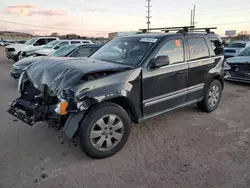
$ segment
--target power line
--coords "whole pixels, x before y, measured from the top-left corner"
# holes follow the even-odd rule
[[[98,30],[100,31],[94,30],[86,30],[74,29],[58,28],[54,27],[42,26],[30,24],[15,22],[3,20],[0,20],[0,22],[5,23],[20,25],[34,27],[38,28],[51,29],[57,30],[72,31],[78,31],[93,32],[113,32],[111,31],[102,31]]]
[[[151,0],[146,0],[147,4],[146,8],[147,6],[147,16],[146,17],[147,21],[147,25],[148,31],[150,31],[150,27],[151,21],[150,22],[151,17],[150,12],[151,14]]]
[[[249,23],[250,21],[250,20],[246,21],[234,22],[218,23],[214,23],[212,24],[216,26],[221,25],[227,25],[236,24],[245,23]],[[198,27],[202,27],[211,26],[211,23],[210,25],[206,25],[200,26]]]

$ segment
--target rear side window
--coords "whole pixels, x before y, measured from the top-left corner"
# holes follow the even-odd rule
[[[39,46],[47,44],[45,39],[38,39],[34,44],[34,46]]]
[[[82,42],[78,41],[71,41],[71,44],[80,44]]]
[[[47,38],[46,41],[48,43],[57,39],[53,38]]]
[[[209,52],[209,50],[206,42],[204,38],[190,38],[186,41],[188,41],[188,45],[189,49],[190,60],[198,60],[203,58],[207,58],[210,57]]]
[[[83,45],[84,44],[89,44],[91,42],[85,41],[81,41]]]
[[[161,56],[168,56],[170,61],[170,64],[174,64],[184,62],[184,52],[182,39],[174,39],[166,42],[161,48],[157,54],[156,57]]]

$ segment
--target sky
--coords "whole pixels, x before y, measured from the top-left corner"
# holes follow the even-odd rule
[[[117,0],[32,0],[1,0],[0,7],[0,30],[17,31],[40,35],[49,34],[56,32],[60,34],[73,33],[79,34],[85,36],[103,36],[107,37],[109,32],[130,31],[138,31],[138,29],[146,27],[146,0],[127,0],[125,1]],[[218,26],[216,33],[224,36],[225,30],[237,30],[237,32],[244,30],[250,31],[250,5],[249,0],[188,0],[151,0],[151,27],[158,27],[181,26],[190,25],[190,18],[191,10],[196,4],[196,27],[211,26]]]

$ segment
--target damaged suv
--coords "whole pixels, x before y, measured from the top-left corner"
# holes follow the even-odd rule
[[[222,95],[223,83],[223,50],[219,36],[209,32],[202,33],[188,32],[192,29],[185,27],[176,33],[145,33],[115,38],[109,42],[88,58],[74,59],[76,58],[60,59],[51,57],[34,63],[27,71],[21,75],[18,86],[21,96],[12,103],[8,112],[31,126],[40,120],[62,129],[70,139],[79,132],[81,147],[88,156],[95,158],[103,158],[111,156],[120,150],[128,140],[131,128],[131,122],[137,123],[180,107],[196,103],[201,110],[211,112],[218,107]]]

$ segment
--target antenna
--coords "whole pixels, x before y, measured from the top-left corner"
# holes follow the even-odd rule
[[[149,33],[150,31],[151,20],[150,22],[151,17],[150,12],[151,14],[151,0],[146,0],[147,4],[146,8],[147,6],[147,17],[146,15],[147,21],[147,27]]]

